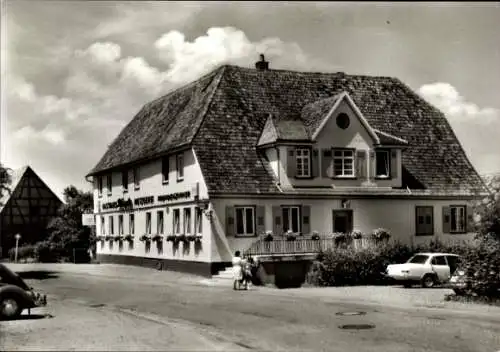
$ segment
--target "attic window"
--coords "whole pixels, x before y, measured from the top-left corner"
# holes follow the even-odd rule
[[[376,153],[376,177],[379,178],[389,178],[390,176],[390,162],[389,151],[385,150],[377,150]]]
[[[337,116],[336,120],[337,126],[342,129],[346,129],[348,128],[350,124],[350,120],[348,115],[345,113],[341,113]]]

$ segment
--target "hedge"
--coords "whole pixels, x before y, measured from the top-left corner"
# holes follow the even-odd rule
[[[351,246],[343,246],[334,250],[330,250],[320,254],[311,267],[306,279],[309,284],[319,286],[369,285],[389,284],[391,280],[383,275],[388,264],[402,263],[408,260],[414,254],[420,252],[447,252],[462,255],[465,259],[470,258],[474,258],[474,252],[477,258],[473,263],[477,263],[479,259],[484,257],[485,250],[474,244],[454,244],[450,245],[437,242],[412,247],[398,243],[388,243],[381,245],[371,246],[368,248],[356,249]]]
[[[35,245],[26,245],[18,247],[17,260],[19,261],[23,261],[29,259],[36,259],[36,249]],[[15,261],[15,248],[11,248],[8,253],[10,262],[11,261]]]

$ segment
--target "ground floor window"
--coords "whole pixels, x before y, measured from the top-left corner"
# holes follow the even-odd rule
[[[152,229],[151,226],[151,212],[146,212],[146,234],[151,234]]]
[[[158,211],[157,214],[157,234],[163,234],[164,232],[164,212],[162,211]]]
[[[114,218],[113,216],[109,216],[109,234],[112,235],[114,234]]]
[[[198,207],[196,207],[195,210],[195,228],[194,230],[196,234],[201,234],[202,232],[202,216],[203,212],[202,208]]]
[[[130,234],[134,234],[135,232],[135,219],[134,214],[129,214],[129,226]]]
[[[332,229],[334,233],[342,233],[347,234],[353,232],[353,211],[348,209],[342,209],[340,210],[333,210],[332,215],[333,213]]]
[[[433,206],[417,206],[415,214],[416,218],[416,235],[434,235],[433,210]]]
[[[245,236],[251,236],[255,234],[255,211],[254,207],[235,207],[236,217],[236,223],[235,221],[236,229],[236,235]]]
[[[450,209],[450,232],[455,233],[460,233],[465,232],[466,228],[466,207],[464,206],[451,206]]]
[[[296,233],[300,232],[300,207],[296,206],[287,206],[282,208],[283,230],[285,233],[289,231]]]
[[[123,229],[123,215],[119,215],[118,218],[118,233],[119,235],[123,235],[124,230]]]
[[[101,229],[101,235],[104,235],[105,233],[105,218],[106,217],[102,216],[99,218],[101,219],[100,223]]]
[[[181,233],[180,224],[180,209],[174,209],[173,212],[173,231],[175,234],[179,234]]]
[[[184,208],[184,233],[189,234],[191,233],[191,208]]]

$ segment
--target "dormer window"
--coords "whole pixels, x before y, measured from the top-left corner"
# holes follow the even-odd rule
[[[350,149],[334,149],[333,153],[334,171],[334,177],[342,178],[343,177],[355,177],[354,170],[354,150]]]
[[[296,151],[296,176],[299,177],[310,177],[311,175],[311,160],[310,149],[306,148],[297,148]]]
[[[376,150],[375,157],[376,168],[375,177],[380,178],[389,178],[391,174],[390,171],[390,154],[388,150]]]

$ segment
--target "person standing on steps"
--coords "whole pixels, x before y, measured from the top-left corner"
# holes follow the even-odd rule
[[[234,257],[232,258],[233,276],[233,289],[235,290],[239,289],[239,287],[243,277],[242,258],[241,259],[240,251],[236,251]]]

